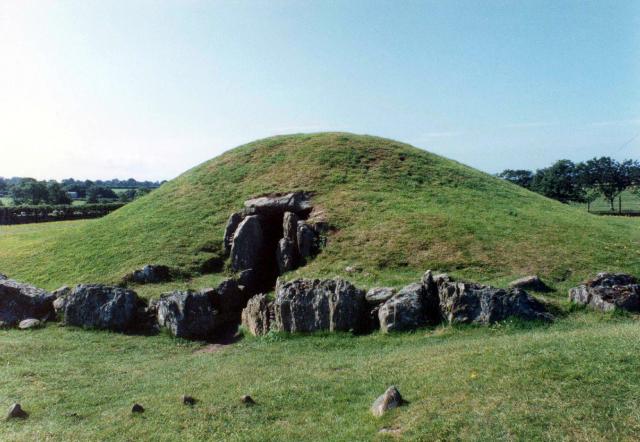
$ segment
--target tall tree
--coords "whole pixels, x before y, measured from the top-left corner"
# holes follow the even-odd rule
[[[532,171],[519,169],[517,170],[510,169],[506,169],[497,176],[525,188],[530,188],[533,180],[534,175]]]
[[[623,162],[619,162],[609,157],[601,157],[592,159],[578,165],[580,181],[584,186],[596,189],[609,203],[612,211],[614,210],[614,203],[616,198],[626,189],[632,185],[634,176],[638,173],[639,164],[635,161],[629,160]]]
[[[562,202],[577,201],[581,202],[584,201],[584,191],[578,180],[578,171],[576,166],[571,160],[559,160],[554,164],[547,168],[537,170],[532,180],[531,189],[548,197]]]

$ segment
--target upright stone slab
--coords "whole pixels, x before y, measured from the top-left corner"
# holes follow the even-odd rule
[[[316,244],[317,237],[315,232],[312,227],[303,221],[298,221],[297,228],[296,240],[298,248],[298,252],[301,257],[304,258],[310,257],[314,253]]]
[[[286,239],[295,244],[297,240],[297,227],[299,219],[295,213],[291,212],[285,212],[283,218],[283,238]]]
[[[242,312],[242,324],[252,335],[257,336],[265,335],[269,332],[271,327],[272,305],[268,300],[266,294],[260,294],[251,298]]]
[[[239,225],[233,237],[231,252],[232,268],[236,271],[241,271],[249,269],[255,269],[259,264],[262,257],[264,242],[263,233],[259,217],[255,215],[251,216],[247,216]]]
[[[296,259],[297,255],[297,251],[294,243],[286,238],[282,238],[279,242],[277,247],[276,254],[276,258],[278,266],[279,274],[281,275],[296,268],[297,261]]]
[[[242,221],[243,217],[241,213],[233,213],[229,218],[226,225],[224,235],[223,242],[225,255],[228,255],[231,251],[233,239],[235,232]]]

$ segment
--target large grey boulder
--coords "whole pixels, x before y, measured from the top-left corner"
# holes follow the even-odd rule
[[[286,194],[277,194],[258,197],[245,201],[245,213],[252,215],[261,214],[270,216],[275,215],[280,215],[286,212],[290,212],[299,213],[311,210],[310,195],[300,191]]]
[[[240,213],[233,213],[229,218],[226,225],[224,235],[223,242],[225,255],[229,254],[231,250],[233,239],[234,234],[237,228],[243,219],[243,215]]]
[[[134,291],[118,287],[99,285],[77,285],[66,298],[64,309],[64,324],[88,328],[105,329],[119,332],[136,331],[140,328],[139,310],[144,307],[144,303]]]
[[[589,306],[602,311],[610,311],[616,308],[633,312],[640,312],[640,287],[636,278],[630,275],[624,274],[600,273],[594,278],[577,287],[575,287],[569,290],[569,299],[573,302]]]
[[[416,283],[406,286],[380,306],[378,313],[381,331],[385,332],[414,330],[427,324],[430,316],[434,313],[429,311],[428,293],[422,284]]]
[[[439,285],[439,292],[440,310],[443,318],[450,323],[488,324],[504,320],[510,317],[516,317],[528,320],[539,320],[548,321],[554,319],[543,304],[520,289],[513,289],[505,290],[479,284],[458,282],[446,282]]]
[[[242,312],[242,324],[252,335],[257,336],[265,335],[270,331],[271,325],[271,321],[273,312],[272,305],[265,294],[260,294],[251,298]]]
[[[7,327],[17,326],[19,322],[25,319],[32,318],[38,319],[42,321],[55,317],[53,306],[54,296],[46,291],[27,284],[20,283],[11,279],[4,278],[0,280],[0,323]]]
[[[332,280],[309,280],[299,279],[284,283],[278,283],[276,289],[276,298],[274,302],[275,324],[275,329],[279,331],[294,332],[310,332],[323,330],[330,331],[339,331],[360,330],[366,317],[366,304],[363,291],[358,289],[348,282],[337,278]]]
[[[206,293],[199,293],[191,291],[178,291],[170,293],[163,294],[156,303],[157,309],[157,321],[160,326],[168,329],[174,336],[187,339],[200,339],[205,340],[212,337],[218,325],[217,319],[217,315],[213,308],[209,295]]]
[[[259,265],[264,245],[263,230],[258,216],[247,216],[239,225],[233,236],[231,251],[231,261],[233,270],[238,271],[254,269]]]

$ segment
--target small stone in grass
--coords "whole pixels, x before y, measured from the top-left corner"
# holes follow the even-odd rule
[[[145,410],[143,406],[137,403],[133,405],[131,412],[134,413],[143,413]]]
[[[19,403],[13,403],[9,409],[9,412],[7,416],[7,419],[17,418],[24,419],[28,417],[28,413],[24,411]]]
[[[245,395],[241,397],[241,402],[246,405],[254,405],[255,403],[254,399],[250,396],[249,395]]]
[[[23,330],[30,329],[38,328],[42,326],[43,325],[41,321],[37,319],[33,318],[29,318],[23,320],[19,323],[18,328]]]
[[[383,415],[387,411],[400,406],[405,403],[400,393],[395,386],[390,386],[385,392],[385,393],[378,397],[372,406],[371,411],[374,416],[379,417]]]
[[[196,399],[191,396],[185,395],[183,395],[182,400],[184,405],[188,405],[191,406],[195,405],[196,401]]]

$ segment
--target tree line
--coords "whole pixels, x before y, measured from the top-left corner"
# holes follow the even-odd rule
[[[565,203],[572,202],[590,203],[601,197],[607,201],[613,212],[615,199],[625,190],[630,190],[640,195],[640,162],[633,160],[618,161],[609,157],[601,157],[582,162],[576,163],[569,160],[560,160],[551,166],[534,171],[522,169],[518,170],[506,169],[497,176],[533,191]]]
[[[160,186],[164,182],[138,181],[134,179],[122,180],[117,179],[102,181],[65,179],[60,182],[55,180],[41,181],[31,178],[16,177],[12,178],[6,178],[0,177],[0,196],[10,197],[15,205],[70,205],[73,199],[80,199],[92,204],[112,202],[129,202],[143,195]],[[112,188],[126,188],[126,190],[118,194]]]

